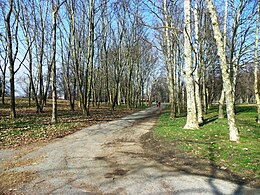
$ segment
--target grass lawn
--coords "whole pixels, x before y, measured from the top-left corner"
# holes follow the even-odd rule
[[[199,159],[204,159],[220,169],[228,171],[237,175],[241,178],[247,180],[253,180],[256,182],[256,186],[260,184],[260,124],[255,123],[257,114],[255,106],[242,105],[236,107],[236,116],[237,122],[240,132],[240,143],[233,143],[229,141],[229,133],[227,119],[218,119],[217,107],[211,108],[205,117],[205,123],[197,130],[187,130],[183,129],[186,121],[186,117],[180,117],[173,120],[169,118],[169,112],[167,111],[161,115],[157,126],[154,131],[154,135],[156,139],[163,140],[164,142],[174,144],[178,150]]]

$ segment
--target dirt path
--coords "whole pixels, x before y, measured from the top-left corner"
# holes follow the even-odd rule
[[[1,180],[0,185],[0,193],[11,194],[109,194],[213,194],[217,195],[224,194],[255,194],[260,192],[253,189],[221,180],[206,177],[191,175],[175,171],[170,167],[165,166],[147,157],[146,152],[143,148],[140,142],[140,136],[150,131],[155,124],[157,115],[159,111],[157,108],[153,107],[112,122],[92,126],[78,132],[45,145],[27,147],[20,150],[1,150],[0,153],[1,158],[0,165]]]

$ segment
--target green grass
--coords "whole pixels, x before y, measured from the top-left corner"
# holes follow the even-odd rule
[[[257,115],[255,106],[237,106],[236,111],[237,113],[236,118],[238,127],[240,131],[240,143],[234,143],[229,141],[229,133],[227,119],[218,119],[217,113],[217,109],[213,108],[209,110],[209,114],[205,115],[205,123],[197,130],[187,130],[183,129],[186,121],[186,117],[180,117],[173,120],[169,118],[169,112],[163,113],[160,117],[157,127],[155,129],[155,137],[168,142],[174,142],[177,148],[186,153],[201,159],[209,160],[213,164],[218,167],[225,166],[231,172],[246,178],[253,178],[259,180],[260,178],[260,125],[256,123],[256,117]]]

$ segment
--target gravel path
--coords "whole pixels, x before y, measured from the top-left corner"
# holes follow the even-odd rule
[[[1,150],[0,173],[4,174],[13,173],[27,173],[28,182],[20,184],[10,189],[3,191],[3,193],[26,194],[188,194],[212,194],[216,195],[225,194],[260,194],[259,190],[249,188],[221,180],[177,172],[147,157],[140,141],[140,136],[150,131],[155,124],[156,118],[154,117],[159,110],[154,107],[147,109],[112,122],[91,126],[73,134],[44,145],[27,147],[20,150]]]

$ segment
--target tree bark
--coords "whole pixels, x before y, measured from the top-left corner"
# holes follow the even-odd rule
[[[187,118],[186,123],[184,127],[184,129],[198,129],[199,127],[197,119],[196,108],[193,77],[192,72],[192,59],[190,38],[191,36],[191,21],[190,10],[191,6],[190,4],[190,0],[185,0],[184,3],[185,24],[184,41],[184,52],[185,56],[186,84],[187,104]]]
[[[88,76],[86,72],[86,75],[88,78],[87,85],[85,91],[87,92],[86,97],[87,114],[89,117],[90,113],[90,103],[92,88],[93,77],[94,55],[94,2],[96,1],[92,0],[89,0],[89,19],[88,23],[89,27],[88,28],[89,32],[88,43],[88,61],[89,67],[86,68],[90,70],[86,71],[90,73],[89,74]]]
[[[217,49],[218,47],[218,55],[220,59],[220,64],[222,73],[223,83],[223,87],[226,94],[227,115],[229,127],[229,133],[230,141],[234,141],[238,142],[239,140],[239,134],[238,129],[236,125],[234,107],[233,95],[232,90],[232,86],[227,65],[225,52],[224,48],[224,44],[222,40],[222,35],[220,30],[216,13],[213,4],[211,0],[207,0],[207,3],[212,23],[213,30],[214,34],[214,38],[216,39]]]
[[[57,123],[57,96],[56,79],[56,39],[57,33],[56,35],[57,27],[57,18],[58,10],[60,5],[56,5],[55,7],[53,0],[52,1],[52,25],[53,29],[52,40],[52,62],[51,60],[52,68],[52,115],[51,122],[53,123]]]
[[[225,96],[224,87],[222,87],[221,96],[220,95],[219,105],[219,109],[218,118],[220,119],[224,118],[224,106]],[[226,0],[225,5],[225,9],[224,24],[224,32],[223,43],[224,47],[223,49],[225,53],[226,56],[226,33],[227,25],[228,9],[228,0]]]
[[[164,20],[165,26],[164,30],[165,48],[165,58],[167,70],[168,87],[169,93],[169,98],[171,106],[171,112],[170,116],[171,118],[175,118],[176,116],[176,114],[174,102],[175,102],[174,97],[175,99],[174,92],[174,88],[173,71],[172,62],[171,57],[172,59],[171,52],[171,48],[169,31],[169,27],[168,8],[168,0],[164,0],[163,4]]]
[[[260,4],[258,0],[258,8],[256,24],[256,32],[255,43],[255,47],[254,68],[254,89],[256,101],[257,107],[257,111],[258,115],[257,119],[257,123],[260,123],[260,94],[258,86],[259,84],[259,76],[258,78],[259,72],[259,66],[258,55],[258,51],[259,45],[258,47],[259,39],[259,32],[260,14]]]
[[[219,108],[218,117],[219,119],[223,119],[224,117],[224,106],[225,94],[224,87],[221,91],[221,95],[219,101]]]
[[[16,55],[13,53],[17,53],[17,51],[15,52],[13,52],[13,44],[11,28],[11,15],[13,12],[14,4],[13,0],[10,0],[10,7],[6,17],[5,18],[5,29],[7,44],[8,57],[9,65],[9,72],[10,80],[9,78],[10,84],[10,117],[12,118],[16,118],[15,99],[15,78],[14,80],[15,72],[14,67]],[[15,31],[16,34],[14,35],[17,40],[18,25],[18,21],[16,21],[16,27],[15,25],[16,30]],[[18,45],[17,44],[16,49],[18,49]],[[18,20],[18,17],[15,19]],[[15,43],[18,44],[18,43],[19,42]]]
[[[197,109],[197,119],[199,124],[202,124],[203,122],[202,105],[200,91],[200,70],[199,66],[201,66],[199,59],[199,53],[198,51],[200,39],[199,41],[199,26],[198,19],[199,21],[198,12],[198,1],[195,2],[194,16],[195,34],[195,44],[194,48],[195,52],[195,62],[196,66],[195,73],[195,97]]]

